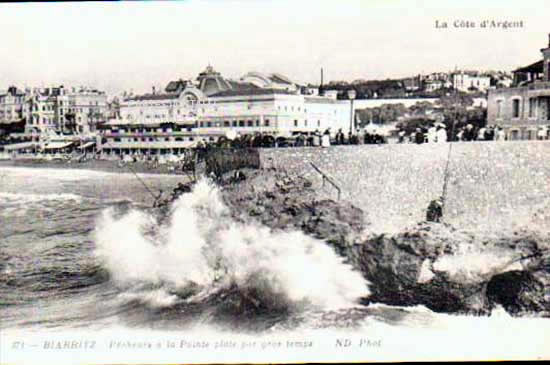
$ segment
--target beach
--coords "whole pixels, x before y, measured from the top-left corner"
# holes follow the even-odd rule
[[[115,173],[131,173],[166,174],[173,175],[182,174],[182,171],[176,171],[173,164],[156,164],[141,162],[124,162],[118,161],[93,159],[80,162],[60,160],[28,159],[10,159],[8,160],[0,160],[0,168],[5,167],[47,168],[60,169],[79,169]]]

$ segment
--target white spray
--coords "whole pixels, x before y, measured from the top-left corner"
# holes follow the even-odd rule
[[[268,283],[270,292],[293,302],[304,302],[323,309],[346,307],[356,305],[357,299],[369,294],[366,282],[359,272],[355,271],[348,265],[325,243],[307,236],[300,232],[276,232],[255,223],[244,224],[236,222],[230,215],[220,196],[218,189],[204,180],[197,184],[192,193],[183,195],[173,204],[170,221],[161,226],[159,234],[153,240],[144,233],[145,228],[155,223],[153,217],[143,212],[134,210],[117,219],[111,210],[105,211],[96,229],[96,254],[120,286],[133,286],[137,283],[154,285],[154,293],[148,292],[145,302],[154,302],[151,297],[158,298],[157,305],[172,305],[178,298],[168,292],[160,293],[158,287],[168,287],[173,291],[184,289],[191,283],[201,288],[203,292],[230,285],[247,288]]]

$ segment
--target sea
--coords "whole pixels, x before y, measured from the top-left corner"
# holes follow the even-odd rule
[[[145,174],[112,173],[84,170],[14,167],[1,167],[0,172],[0,336],[5,353],[0,362],[19,362],[14,338],[56,338],[75,334],[105,338],[116,333],[123,350],[133,349],[132,356],[142,356],[135,346],[147,340],[176,336],[251,340],[293,338],[307,339],[318,349],[312,353],[286,347],[286,352],[253,347],[260,357],[242,358],[248,349],[234,352],[226,361],[281,360],[373,360],[537,358],[548,356],[550,320],[536,317],[513,318],[500,307],[488,317],[435,313],[422,306],[399,307],[376,304],[362,306],[358,299],[369,294],[368,283],[327,245],[298,231],[274,232],[254,222],[234,222],[222,200],[218,188],[206,180],[199,181],[192,193],[182,195],[170,208],[169,214],[160,214],[152,208],[153,195],[162,189],[166,195],[181,180],[181,176]],[[372,345],[368,351],[358,346],[361,338]],[[203,356],[216,356],[216,352],[206,351]],[[293,353],[296,357],[274,357]],[[215,359],[197,355],[202,360]],[[314,357],[327,352],[325,357]]]

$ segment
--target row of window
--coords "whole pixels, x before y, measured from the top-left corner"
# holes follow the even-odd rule
[[[538,98],[529,98],[528,103],[528,117],[530,118],[537,117],[537,110]],[[521,109],[521,99],[515,97],[512,101],[512,118],[520,118],[521,114],[522,114]],[[502,118],[503,114],[504,100],[497,100],[496,117],[498,118]],[[550,119],[550,103],[547,102],[547,119]]]
[[[7,114],[7,115],[16,114],[21,114],[21,113],[20,109],[19,111],[15,110],[11,111],[13,110],[8,110],[6,111],[0,110],[0,115]]]
[[[261,123],[259,119],[255,120],[234,120],[232,121],[226,120],[222,122],[220,121],[202,121],[198,124],[200,128],[221,127],[260,127]],[[265,119],[263,123],[263,127],[270,127],[270,119]]]
[[[5,112],[5,111],[9,112],[11,111],[15,112],[16,111],[20,111],[24,109],[20,105],[19,107],[13,106],[12,107],[8,107],[0,108],[0,112]]]
[[[200,128],[208,127],[206,128],[215,127],[260,127],[261,123],[259,119],[255,120],[236,120],[230,121],[226,120],[222,122],[220,121],[215,122],[207,121],[202,121],[198,123]],[[263,126],[268,127],[270,126],[270,120],[265,118]],[[294,127],[300,127],[299,120],[295,119],[294,122]],[[316,127],[321,127],[321,121],[317,119]],[[308,127],[308,120],[304,120],[303,127]],[[312,127],[314,126],[315,123],[309,126]]]
[[[0,98],[0,104],[23,104],[24,100],[23,98],[16,98],[11,100],[11,102],[10,103],[10,99]]]
[[[61,114],[62,114],[66,111],[67,113],[78,112],[83,113],[90,112],[88,113],[96,112],[100,112],[100,108],[88,107],[90,108],[69,108],[65,109],[63,108],[59,108],[60,115]],[[50,106],[42,106],[41,111],[54,111],[55,109],[54,107]],[[36,106],[30,110],[34,111],[40,111],[40,107]]]
[[[158,114],[150,115],[152,114],[147,114],[146,113],[145,118],[165,118],[166,116],[166,114]],[[133,119],[133,114],[129,113],[127,114],[125,114],[126,119]],[[177,116],[181,114],[181,110],[177,108],[176,112]],[[140,109],[139,113],[142,117],[144,115],[144,111]],[[169,115],[171,115],[173,114],[173,110],[169,110]]]
[[[32,118],[31,123],[34,124],[39,124],[41,120],[42,122],[42,124],[53,124],[55,120],[55,118],[42,117],[42,118],[36,116]],[[66,121],[65,120],[65,119],[62,115],[60,118],[60,122]],[[82,117],[78,117],[77,120],[78,122],[82,122]]]
[[[296,111],[301,111],[301,107],[297,106],[299,107],[296,107]],[[294,106],[290,106],[290,110],[293,111],[295,110]],[[284,109],[284,111],[288,111],[288,108],[285,104]],[[278,105],[278,110],[282,110],[282,106],[280,105]],[[304,108],[303,112],[307,112],[307,110],[308,109]]]
[[[65,105],[69,105],[73,106],[76,105],[76,101],[72,100],[66,103],[65,104],[63,100],[58,100],[58,105],[61,106]],[[88,104],[84,103],[80,103],[92,106],[100,106],[100,105],[98,101],[90,101]],[[9,103],[11,104],[15,104],[20,105],[24,103],[24,99],[15,99],[13,103]],[[0,98],[0,104],[7,104],[5,99]],[[37,106],[35,106],[35,108],[40,108]],[[54,108],[51,106],[49,106],[49,108]]]
[[[53,125],[54,123],[54,119],[52,118],[42,117],[44,118],[33,118],[31,122],[31,124],[42,124]],[[41,121],[42,123],[39,122]]]
[[[83,102],[79,104],[86,104],[92,106],[99,106],[99,101],[90,101],[87,103],[85,103]],[[70,100],[69,102],[68,100],[68,105],[74,106],[75,104],[76,106],[76,101],[74,100]],[[59,100],[58,103],[60,106],[64,105],[63,102],[63,100]]]
[[[106,130],[106,133],[118,133],[122,134],[129,133],[167,133],[178,132],[191,131],[192,128],[129,128],[131,129]]]
[[[162,138],[148,137],[144,137],[138,138],[140,137],[130,138],[117,138],[119,137],[110,139],[109,137],[108,142],[167,142],[174,141],[178,142],[189,141],[194,141],[194,137],[168,137]]]
[[[294,127],[299,127],[299,122],[298,120],[294,120]],[[306,120],[304,120],[304,127],[308,127],[308,121]],[[317,122],[317,127],[320,127],[321,124],[319,119]]]

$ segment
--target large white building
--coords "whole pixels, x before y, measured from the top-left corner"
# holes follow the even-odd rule
[[[37,88],[30,91],[29,102],[29,113],[26,124],[25,129],[31,132],[43,132],[47,130],[51,130],[60,129],[60,127],[57,110],[57,98],[60,94],[60,88]]]
[[[91,88],[81,87],[79,88],[72,88],[61,98],[59,98],[58,109],[58,114],[62,125],[71,125],[77,132],[82,133],[95,132],[97,125],[106,122],[107,108],[107,97],[105,92]]]
[[[453,74],[453,87],[457,90],[465,92],[477,91],[486,92],[490,87],[490,82],[491,80],[489,76],[487,76],[466,72],[458,72]]]
[[[241,133],[264,132],[279,134],[306,133],[329,128],[334,131],[340,128],[348,130],[350,118],[350,101],[337,101],[335,97],[309,95],[300,85],[291,81],[282,75],[274,74],[265,75],[257,72],[249,72],[237,81],[224,78],[209,65],[197,78],[197,83],[182,80],[170,82],[164,92],[132,96],[126,97],[120,104],[120,118],[110,121],[110,125],[135,125],[152,126],[169,123],[189,125],[193,121],[195,128],[200,129],[200,134],[207,133],[216,136],[230,127]]]
[[[95,131],[97,124],[105,122],[105,118],[107,111],[107,97],[105,93],[91,88],[82,87],[65,88],[63,85],[58,87],[38,88],[29,91],[29,112],[27,118],[26,129],[30,131],[38,131],[42,132],[50,130],[65,132],[71,132],[86,133]]]
[[[25,118],[28,112],[28,107],[26,95],[22,90],[20,90],[13,86],[10,86],[6,92],[0,92],[0,124],[8,124],[16,122],[19,122]]]
[[[339,101],[332,98],[303,95],[279,89],[255,89],[251,90],[234,90],[220,92],[200,101],[197,110],[197,127],[201,132],[211,135],[224,135],[229,128],[240,134],[268,133],[276,136],[289,137],[296,134],[310,134],[316,131],[322,132],[328,129],[334,134],[340,129],[348,132],[350,124],[350,101]]]
[[[150,125],[170,122],[179,123],[183,123],[193,116],[194,106],[196,102],[195,98],[188,92],[186,93],[183,92],[179,93],[164,93],[160,94],[154,93],[129,97],[123,100],[120,105],[120,118],[130,124],[137,124]]]
[[[311,95],[305,88],[278,74],[265,75],[257,72],[248,73],[236,81],[224,78],[209,65],[197,78],[196,82],[179,80],[170,82],[162,93],[154,91],[149,94],[128,96],[121,101],[119,116],[102,126],[103,151],[107,155],[147,154],[152,155],[177,152],[202,140],[209,142],[215,141],[233,131],[240,135],[270,135],[274,137],[290,137],[297,134],[311,134],[316,131],[323,132],[328,129],[333,135],[341,128],[345,133],[350,129],[350,101],[340,101],[333,97]]]

